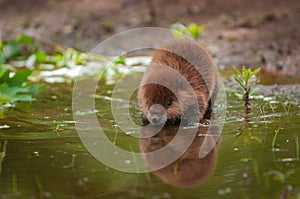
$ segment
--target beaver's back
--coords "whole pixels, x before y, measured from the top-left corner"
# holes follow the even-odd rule
[[[180,73],[191,85],[197,94],[197,92],[200,92],[206,96],[207,96],[207,99],[210,99],[216,85],[216,73],[214,64],[212,60],[205,49],[201,45],[194,41],[182,40],[177,40],[155,51],[154,56],[153,54],[152,64],[160,64],[171,67]]]

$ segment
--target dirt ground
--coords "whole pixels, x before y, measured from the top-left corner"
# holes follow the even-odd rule
[[[294,0],[177,0],[116,0],[112,1],[106,0],[25,0],[0,0],[0,36],[4,39],[8,39],[20,33],[34,34],[80,50],[88,51],[99,42],[111,35],[131,28],[149,26],[170,27],[171,23],[180,22],[186,24],[192,22],[208,25],[200,41],[209,49],[216,63],[220,68],[227,68],[233,65],[262,66],[265,72],[277,78],[288,80],[292,83],[299,83],[300,69],[300,0]]]

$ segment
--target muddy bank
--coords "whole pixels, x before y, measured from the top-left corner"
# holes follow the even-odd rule
[[[276,1],[271,0],[263,1],[256,0],[243,2],[236,0],[225,1],[217,0],[210,1],[178,0],[174,1],[156,0],[149,1],[135,0],[120,0],[112,2],[107,0],[95,1],[89,0],[79,1],[63,0],[65,1],[51,0],[46,1],[40,0],[30,0],[26,1],[16,0],[0,0],[0,36],[4,39],[10,38],[21,33],[36,35],[55,41],[63,45],[73,47],[87,52],[104,39],[111,35],[131,28],[149,26],[169,27],[174,22],[188,23],[193,22],[200,24],[205,23],[207,27],[200,42],[205,44],[212,54],[219,68],[227,68],[233,65],[260,66],[267,72],[284,75],[288,77],[300,76],[300,22],[300,4],[298,0]]]
[[[258,92],[259,95],[268,96],[273,96],[289,100],[289,101],[294,103],[295,104],[299,104],[300,94],[300,85],[298,84],[294,85],[267,85],[269,86],[258,85],[257,88],[259,89]]]

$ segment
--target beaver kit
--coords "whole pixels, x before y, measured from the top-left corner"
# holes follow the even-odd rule
[[[138,92],[138,99],[142,113],[143,123],[162,124],[169,122],[185,121],[188,126],[198,122],[202,119],[208,119],[211,117],[212,107],[217,95],[218,89],[218,81],[216,73],[216,68],[211,58],[207,52],[200,44],[195,41],[183,40],[176,40],[155,51],[151,62],[147,70],[143,76]]]

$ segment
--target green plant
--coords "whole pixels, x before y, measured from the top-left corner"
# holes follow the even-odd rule
[[[299,161],[300,159],[300,149],[299,138],[299,134],[295,134],[294,136],[295,140],[296,150],[296,157]]]
[[[6,63],[5,62],[5,61],[18,57],[20,57],[30,53],[32,51],[36,50],[37,48],[37,46],[34,40],[28,36],[22,35],[23,36],[18,36],[15,40],[5,41],[2,42],[0,38],[0,42],[0,64]]]
[[[258,79],[256,76],[259,72],[261,68],[260,67],[254,70],[253,70],[250,68],[247,69],[243,66],[241,70],[240,70],[233,66],[232,68],[233,68],[236,74],[235,73],[234,78],[238,84],[242,87],[242,90],[238,90],[236,94],[238,95],[236,96],[242,96],[243,99],[245,103],[247,110],[250,110],[251,106],[250,101],[250,96],[252,96],[257,90],[251,88],[260,81]]]
[[[16,37],[16,39],[2,42],[0,37],[0,65],[3,71],[9,69],[14,72],[20,69],[23,70],[26,68],[34,71],[33,79],[40,79],[42,76],[42,80],[52,83],[55,82],[71,82],[73,79],[79,77],[77,75],[76,69],[91,64],[89,63],[100,62],[97,67],[99,70],[99,74],[103,74],[102,78],[106,79],[126,73],[129,67],[125,65],[125,57],[120,57],[110,68],[109,74],[105,72],[105,67],[101,67],[104,64],[111,61],[112,57],[104,56],[97,54],[86,53],[78,51],[74,49],[63,46],[57,43],[38,36],[31,36],[22,35]],[[40,77],[40,72],[45,72],[43,71],[48,71],[41,76]],[[91,74],[87,69],[85,74]],[[60,70],[61,68],[65,68],[65,70]],[[47,48],[47,51],[43,50]]]
[[[283,103],[282,101],[281,104],[286,114],[288,115],[292,104],[292,103],[288,101]]]
[[[34,84],[36,85],[28,85],[27,83],[29,75],[33,72],[30,70],[26,70],[18,71],[14,73],[9,70],[6,70],[3,74],[2,72],[2,68],[0,68],[0,104],[2,104],[17,101],[32,101],[35,99],[31,96],[39,92],[40,88],[40,85]]]
[[[20,35],[22,36],[17,36],[15,40],[5,41],[2,42],[0,38],[0,65],[11,66],[9,67],[16,68],[25,67],[31,69],[42,68],[46,65],[53,65],[52,69],[53,68],[69,67],[73,65],[80,65],[85,64],[85,61],[91,57],[86,54],[78,51],[71,48],[67,48],[56,43],[39,37],[35,38],[30,37],[25,35]],[[46,53],[43,49],[44,46],[48,46],[52,50]]]
[[[262,117],[264,122],[267,122],[267,120],[264,106],[262,106],[264,105],[260,106],[260,110],[261,116]]]
[[[194,23],[190,23],[189,25],[185,26],[183,24],[179,23],[174,23],[176,24],[172,24],[170,28],[173,30],[172,33],[174,37],[180,39],[186,37],[184,36],[189,36],[196,40],[202,36],[203,32],[205,29],[205,24],[199,25],[198,25]]]
[[[126,65],[126,62],[125,57],[118,57],[114,62],[114,64],[119,64]]]
[[[5,141],[0,141],[0,175],[2,172],[2,164],[6,155],[7,147],[7,140],[3,140]]]
[[[275,134],[272,141],[272,150],[276,149],[275,148],[275,146],[277,138],[279,132],[281,127],[279,127],[276,131],[275,129]]]
[[[204,31],[206,26],[203,24],[199,26],[198,25],[194,23],[190,23],[187,27],[186,29],[189,34],[195,39],[198,39],[201,35],[202,37],[203,31]]]
[[[32,96],[37,93],[41,90],[41,86],[37,84],[31,85],[27,85],[29,75],[33,72],[30,70],[26,70],[18,71],[15,73],[11,72],[10,70],[6,70],[4,73],[2,70],[2,66],[0,66],[0,113],[3,112],[4,105],[8,103],[12,104],[13,103],[21,101],[31,101],[35,100]]]
[[[14,103],[20,101],[34,101],[33,95],[40,91],[41,86],[36,84],[34,85],[28,85],[28,79],[29,75],[33,72],[30,70],[18,70],[14,67],[7,63],[12,60],[21,58],[29,54],[29,51],[36,50],[37,46],[32,38],[25,36],[19,36],[16,40],[8,41],[2,41],[0,38],[0,117],[3,117],[3,112],[4,108],[8,103],[10,107]]]

